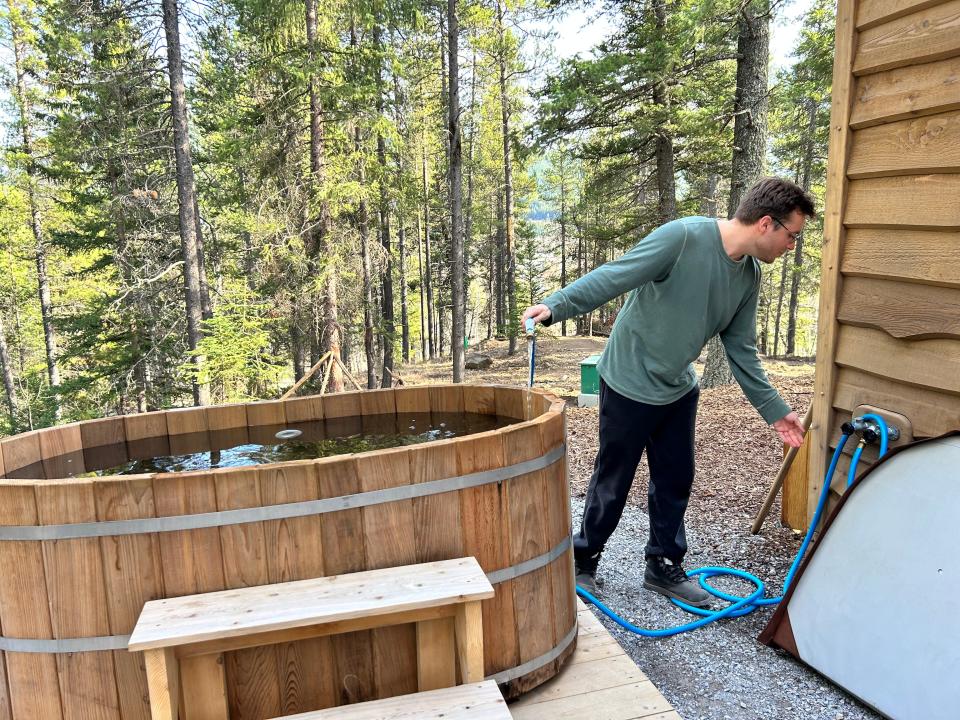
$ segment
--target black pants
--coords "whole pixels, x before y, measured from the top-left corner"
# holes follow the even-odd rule
[[[600,378],[599,448],[587,493],[580,532],[574,539],[575,557],[589,557],[602,550],[619,522],[642,455],[646,448],[650,473],[649,492],[649,519],[650,533],[645,552],[646,556],[659,555],[679,564],[687,551],[684,518],[694,477],[695,465],[694,446],[696,413],[699,395],[698,386],[669,405],[653,405],[634,401],[615,392]]]

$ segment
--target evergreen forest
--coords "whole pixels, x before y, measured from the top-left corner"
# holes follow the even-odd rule
[[[455,383],[463,380],[465,355],[494,337],[522,350],[519,316],[523,308],[629,249],[661,223],[685,215],[729,216],[747,187],[764,174],[787,176],[812,192],[823,210],[833,53],[834,7],[825,0],[811,0],[800,14],[794,48],[771,48],[771,31],[793,6],[772,0],[444,0],[0,0],[0,365],[3,381],[0,435],[95,417],[173,407],[279,397],[323,358],[337,356],[365,387],[389,387],[403,362],[443,362]],[[764,269],[757,322],[758,349],[769,357],[808,357],[814,353],[822,223],[811,221],[795,250]],[[602,18],[609,29],[587,52],[566,56],[554,28],[577,12]],[[565,335],[608,333],[622,297],[589,315],[552,329]],[[706,366],[722,382],[724,357],[711,342]],[[348,378],[332,362],[325,390],[342,390]],[[788,61],[771,71],[774,50]]]

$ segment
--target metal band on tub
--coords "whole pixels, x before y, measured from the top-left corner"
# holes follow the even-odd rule
[[[118,536],[188,530],[317,515],[471,488],[509,479],[547,468],[564,457],[566,445],[562,444],[542,456],[501,468],[427,482],[325,499],[216,512],[164,517],[40,526],[0,526],[0,541],[36,541]],[[42,639],[0,637],[0,651],[27,653],[64,653],[121,650],[126,649],[129,635],[114,635],[76,638]],[[487,573],[490,583],[496,584],[534,571],[549,564],[564,554],[571,546],[571,537],[567,537],[547,552],[512,566]]]

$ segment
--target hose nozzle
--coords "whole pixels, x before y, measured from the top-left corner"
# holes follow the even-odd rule
[[[535,334],[535,322],[533,318],[527,318],[524,325],[526,334],[529,338]]]

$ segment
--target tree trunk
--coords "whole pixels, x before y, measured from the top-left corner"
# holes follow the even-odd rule
[[[10,423],[10,433],[14,434],[18,431],[17,409],[16,388],[9,356],[2,316],[0,316],[0,372],[2,372],[3,380]]]
[[[773,356],[778,356],[779,352],[782,310],[785,296],[786,280],[787,282],[788,262],[785,255],[781,259],[781,269],[780,284],[778,292],[778,297],[774,323],[774,331]]]
[[[410,363],[410,338],[406,272],[406,220],[404,204],[400,202],[397,207],[397,221],[399,288],[401,319],[401,350],[403,363]],[[401,111],[403,99],[397,73],[392,74],[394,93],[394,120],[403,145],[407,145],[409,140],[406,128],[403,122]],[[404,159],[402,150],[398,150],[395,155],[396,165],[396,184],[398,197],[404,198]]]
[[[429,356],[430,360],[436,357],[436,349],[433,318],[434,308],[431,269],[430,214],[426,148],[426,139],[424,134],[422,149],[422,176],[423,198],[424,205],[423,209],[424,221],[423,233],[424,265],[423,281],[426,289],[426,310]]]
[[[48,378],[55,423],[61,419],[61,407],[59,393],[60,378],[57,357],[58,350],[53,324],[53,312],[46,258],[46,244],[43,237],[41,214],[36,193],[37,177],[33,145],[32,111],[26,85],[26,47],[20,23],[25,21],[13,0],[7,0],[14,58],[16,82],[14,92],[20,120],[24,155],[26,159],[27,192],[31,218],[31,225],[35,246],[35,259],[38,277],[38,290],[45,347]]]
[[[734,137],[728,216],[732,217],[747,190],[763,173],[767,133],[769,39],[769,10],[767,0],[754,0],[742,7],[738,23],[738,52],[736,93],[734,107],[735,116]],[[719,337],[714,337],[708,343],[707,361],[701,385],[706,388],[733,383],[733,378]]]
[[[338,318],[338,293],[335,254],[330,244],[332,221],[329,204],[325,197],[320,199],[317,216],[311,219],[309,237],[311,274],[322,272],[320,283],[322,299],[313,301],[321,305],[320,322],[315,322],[313,332],[321,336],[312,344],[320,346],[321,354],[328,352],[342,361],[341,334]],[[315,65],[318,22],[316,0],[305,0],[306,31],[309,50],[311,73],[308,78],[309,92],[310,170],[307,192],[308,203],[314,203],[324,181],[324,138],[323,118],[324,112],[318,89],[319,84],[312,71]],[[329,392],[339,392],[343,390],[343,376],[339,363],[333,362],[327,387]],[[323,270],[319,270],[320,260],[324,261]]]
[[[802,273],[804,244],[802,234],[797,241],[795,247],[792,266],[785,354],[792,357],[796,350],[795,346],[797,325],[797,316],[799,300],[799,287]],[[807,132],[807,140],[805,150],[801,183],[802,188],[806,191],[810,190],[816,126],[817,103],[809,97],[809,112]]]
[[[507,84],[507,53],[504,36],[504,9],[502,0],[497,0],[498,36],[499,43],[498,54],[499,88],[500,93],[503,148],[504,184],[504,225],[507,309],[508,316],[506,324],[508,339],[508,355],[514,354],[517,349],[517,338],[516,325],[518,320],[517,315],[516,279],[514,237],[512,165],[510,135],[510,103]]]
[[[497,203],[496,260],[496,336],[506,336],[506,306],[505,257],[506,256],[505,241],[504,207],[502,194],[497,194]]]
[[[201,381],[206,359],[197,351],[201,339],[203,312],[201,285],[200,255],[196,233],[197,221],[195,211],[195,182],[189,140],[189,133],[179,34],[177,0],[162,0],[162,4],[167,51],[178,197],[181,252],[183,258],[184,292],[187,327],[187,338],[192,362],[198,375],[192,381],[194,405],[205,405],[209,403],[209,385]]]
[[[426,303],[422,240],[423,234],[420,227],[420,217],[418,212],[417,254],[419,278],[420,320],[421,360],[424,361],[429,357],[427,321],[427,310]]]
[[[380,183],[379,216],[380,238],[385,258],[385,264],[381,278],[382,294],[381,303],[383,323],[382,327],[383,369],[381,380],[381,387],[388,388],[392,386],[392,372],[395,366],[394,355],[395,326],[392,241],[390,230],[390,207],[388,186],[389,170],[387,163],[385,139],[382,132],[377,132],[377,157],[380,170]],[[377,98],[377,112],[380,117],[384,119],[384,95],[385,91],[382,73],[382,62],[378,60],[378,66],[376,72]],[[381,32],[379,26],[374,29],[373,37],[375,52],[379,54],[382,50],[381,41]]]
[[[476,49],[472,55],[471,77],[470,124],[470,138],[468,151],[467,174],[467,195],[464,216],[464,286],[465,302],[469,295],[470,282],[471,278],[470,255],[468,248],[472,247],[473,239],[474,156],[476,129],[475,115],[477,82],[477,68]],[[467,340],[473,335],[473,320],[466,331]]]
[[[655,106],[662,109],[662,121],[656,132],[656,152],[659,222],[663,224],[675,219],[677,210],[673,142],[673,138],[669,131],[670,101],[664,77],[660,78],[653,86],[653,101]],[[665,0],[653,0],[653,8],[656,28],[661,37],[666,37],[666,27],[667,13]]]
[[[566,262],[567,258],[566,245],[566,192],[567,194],[565,168],[562,164],[560,170],[560,185],[561,201],[560,224],[561,254],[561,271],[560,284],[561,288],[566,287],[567,281],[567,277]],[[567,322],[565,318],[561,324],[561,336],[567,337]]]
[[[458,52],[459,28],[455,0],[447,0],[449,93],[448,98],[448,140],[450,148],[449,185],[451,211],[450,222],[451,243],[450,250],[452,269],[452,314],[451,347],[453,383],[463,382],[464,372],[464,346],[466,305],[464,267],[465,245],[463,231],[462,202],[462,142],[460,120],[459,87],[459,61]]]

